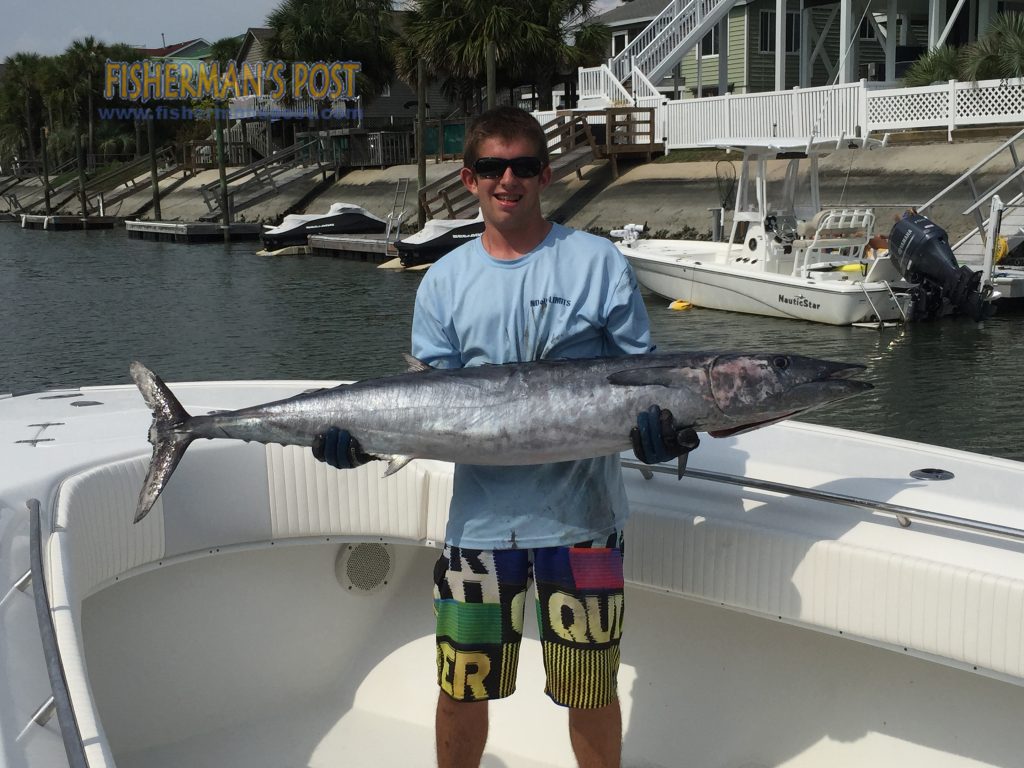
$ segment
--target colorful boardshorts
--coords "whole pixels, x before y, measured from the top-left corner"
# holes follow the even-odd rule
[[[602,541],[530,550],[475,550],[446,545],[434,568],[438,684],[449,695],[460,702],[503,698],[514,693],[527,590],[532,580],[536,580],[536,609],[546,675],[546,694],[560,705],[575,708],[598,708],[616,699],[620,641],[623,625],[623,538],[619,532]]]

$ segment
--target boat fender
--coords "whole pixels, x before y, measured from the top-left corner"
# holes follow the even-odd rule
[[[671,310],[681,311],[691,309],[693,305],[691,302],[683,300],[675,300],[669,304],[668,308]]]

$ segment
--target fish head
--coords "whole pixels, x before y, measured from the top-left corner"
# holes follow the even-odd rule
[[[715,356],[708,365],[708,383],[715,403],[725,426],[707,429],[713,437],[722,437],[738,434],[799,415],[813,409],[871,390],[872,384],[847,377],[865,369],[863,365],[830,361],[788,354],[755,355],[736,353],[728,353]]]

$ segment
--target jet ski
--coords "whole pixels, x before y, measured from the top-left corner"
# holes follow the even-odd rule
[[[267,228],[262,234],[262,241],[267,251],[279,250],[286,247],[306,245],[308,235],[339,234],[385,234],[388,223],[383,219],[354,204],[337,202],[332,204],[327,212],[322,214],[288,214],[279,226]]]
[[[471,220],[463,219],[434,219],[427,222],[421,230],[395,243],[402,266],[407,268],[432,263],[458,246],[481,235],[484,229],[483,215],[478,214],[477,218]]]

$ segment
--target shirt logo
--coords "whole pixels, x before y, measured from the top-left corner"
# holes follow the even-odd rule
[[[539,307],[543,308],[549,304],[567,307],[571,307],[572,302],[566,298],[554,296],[530,300],[529,305],[531,308],[535,308]]]

